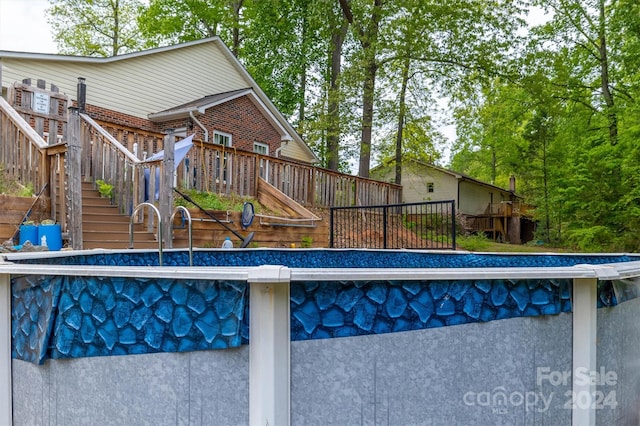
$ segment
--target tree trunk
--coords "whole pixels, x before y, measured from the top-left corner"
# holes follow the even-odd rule
[[[339,162],[340,113],[339,115],[340,95],[339,79],[341,71],[341,65],[342,49],[348,28],[348,22],[342,18],[342,23],[339,29],[333,31],[331,42],[331,46],[330,85],[328,93],[328,123],[326,145],[327,145],[326,154],[327,168],[331,170],[338,170]]]
[[[610,144],[614,145],[617,143],[618,135],[618,124],[617,115],[615,111],[615,102],[612,94],[610,88],[608,57],[605,30],[605,7],[604,0],[600,0],[599,5],[599,24],[598,35],[600,62],[600,67],[601,87],[604,101],[606,106],[609,131]]]
[[[240,46],[240,15],[244,0],[237,0],[231,3],[233,10],[234,15],[233,18],[233,27],[232,31],[233,43],[231,50],[234,56],[238,58]]]
[[[363,85],[363,104],[362,127],[360,151],[359,168],[358,175],[362,177],[369,177],[372,136],[373,113],[375,94],[375,82],[378,66],[376,55],[377,53],[377,44],[382,11],[383,0],[374,0],[371,16],[366,26],[357,25],[358,29],[356,33],[361,45],[364,57],[364,67],[365,73]],[[350,24],[354,25],[354,18],[348,0],[339,0],[345,18]]]
[[[402,181],[402,155],[403,133],[406,111],[406,92],[409,78],[410,58],[408,57],[403,61],[402,78],[402,83],[399,102],[400,102],[399,109],[398,125],[397,128],[395,154],[395,183],[400,185]]]

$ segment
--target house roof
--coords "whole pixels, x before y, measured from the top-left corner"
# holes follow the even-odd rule
[[[247,96],[262,113],[280,134],[283,141],[291,141],[293,138],[286,129],[271,112],[256,94],[252,88],[246,88],[228,92],[209,95],[199,99],[171,108],[155,113],[148,114],[149,119],[154,122],[162,122],[176,119],[187,118],[192,114],[196,116],[204,114],[209,108],[225,103],[243,96]]]
[[[451,176],[455,178],[460,182],[465,181],[473,182],[475,184],[483,186],[506,193],[507,193],[519,198],[524,198],[518,195],[514,192],[480,180],[465,174],[448,169],[439,166],[414,159],[404,159],[404,161],[409,161],[423,167],[431,168],[440,172]],[[389,165],[395,162],[394,158],[389,160],[385,161],[373,168],[372,171]]]
[[[76,98],[77,77],[86,78],[87,90],[87,103],[142,118],[148,118],[150,113],[154,114],[174,109],[176,104],[184,106],[192,102],[197,102],[209,96],[216,96],[242,90],[251,89],[250,97],[280,129],[284,139],[296,142],[283,148],[283,156],[289,150],[299,155],[288,155],[295,158],[301,155],[311,162],[318,161],[317,157],[297,133],[219,37],[212,37],[204,39],[110,57],[90,57],[7,51],[0,51],[0,80],[3,87],[8,87],[15,81],[21,81],[26,78],[43,79],[58,86],[61,92]]]

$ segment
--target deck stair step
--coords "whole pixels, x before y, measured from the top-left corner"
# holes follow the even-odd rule
[[[121,214],[118,206],[113,204],[109,198],[101,197],[99,192],[91,182],[82,182],[82,205],[83,249],[103,248],[108,249],[126,249],[130,247],[130,216]],[[134,224],[133,240],[134,240],[133,248],[158,249],[158,242],[155,235],[156,231],[148,232],[144,224]]]

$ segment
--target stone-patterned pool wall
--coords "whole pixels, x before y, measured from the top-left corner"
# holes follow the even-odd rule
[[[499,321],[387,334],[291,342],[291,424],[328,425],[491,424],[571,424],[571,410],[564,409],[565,396],[572,386],[540,387],[536,385],[536,368],[548,368],[552,371],[571,371],[571,314],[564,313],[556,316],[515,318]],[[228,350],[49,360],[42,366],[14,360],[14,426],[45,424],[70,426],[91,424],[218,425],[248,425],[248,346]]]
[[[248,286],[246,282],[131,278],[109,277],[24,276],[12,279],[12,357],[40,364],[47,359],[141,354],[161,352],[184,352],[213,349],[228,349],[247,342],[248,326],[244,319],[247,309]]]

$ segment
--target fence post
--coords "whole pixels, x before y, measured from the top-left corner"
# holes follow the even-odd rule
[[[160,212],[161,222],[158,226],[162,225],[163,243],[166,248],[172,248],[171,227],[170,218],[172,214],[173,198],[173,179],[174,173],[175,145],[175,135],[173,129],[167,129],[167,134],[164,140],[164,157],[162,161],[162,166],[160,188]]]
[[[309,191],[308,195],[309,199],[308,202],[310,206],[316,207],[316,199],[315,195],[316,189],[316,169],[312,167],[311,169],[310,167]]]
[[[387,221],[389,211],[387,206],[383,206],[383,248],[387,250],[387,228],[388,230]]]
[[[335,233],[334,224],[334,215],[335,211],[334,207],[330,207],[329,228],[329,247],[332,248],[334,247],[334,231]]]
[[[452,214],[452,223],[451,227],[452,241],[452,249],[456,251],[456,215],[455,204],[455,200],[451,201],[452,208],[451,206]]]
[[[73,250],[83,250],[82,231],[82,204],[81,159],[80,124],[79,108],[74,107],[70,107],[68,130],[67,158],[68,172],[68,190],[67,197],[69,202],[68,215],[69,215],[68,230]],[[64,188],[57,188],[62,193],[64,193]],[[64,174],[64,170],[60,169],[59,173]],[[61,178],[59,181],[64,182]]]

